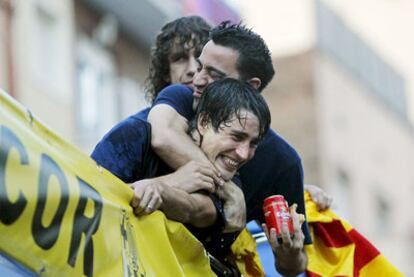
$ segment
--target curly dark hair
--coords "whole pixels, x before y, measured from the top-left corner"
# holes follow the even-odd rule
[[[176,44],[183,45],[186,43],[190,43],[194,46],[196,55],[200,54],[203,46],[208,40],[211,27],[201,16],[187,16],[186,17],[182,17],[168,23],[162,27],[161,31],[156,38],[156,44],[151,50],[149,72],[145,82],[146,98],[151,102],[155,99],[159,92],[165,87],[171,84],[169,80],[170,69],[169,66],[169,56],[173,46]]]
[[[262,91],[272,79],[275,73],[272,62],[270,51],[264,41],[259,35],[240,23],[238,24],[233,24],[229,21],[224,21],[210,31],[210,38],[214,43],[222,46],[231,48],[239,52],[239,56],[236,67],[242,80],[247,80],[256,77],[260,78],[261,82],[261,86],[257,90]]]

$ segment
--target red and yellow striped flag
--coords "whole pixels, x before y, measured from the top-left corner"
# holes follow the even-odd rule
[[[313,241],[313,245],[304,245],[308,256],[307,276],[311,277],[324,276],[351,276],[358,277],[373,276],[377,277],[400,276],[405,276],[395,268],[375,247],[349,224],[340,218],[330,210],[319,212],[315,204],[310,198],[307,192],[305,196],[307,217]]]

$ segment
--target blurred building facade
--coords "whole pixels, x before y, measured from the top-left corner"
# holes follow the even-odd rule
[[[115,123],[148,105],[145,99],[144,84],[148,69],[150,50],[157,33],[166,22],[187,14],[200,14],[215,24],[224,18],[239,20],[238,15],[221,0],[202,1],[177,0],[173,1],[89,0],[0,0],[0,87],[8,92],[27,107],[56,132],[85,151],[90,152],[96,143]]]
[[[110,127],[121,118],[125,103],[136,103],[138,107],[142,105],[143,94],[140,84],[145,76],[149,50],[130,42],[128,36],[122,33],[118,36],[116,21],[107,18],[104,13],[92,8],[83,1],[63,1],[31,0],[25,1],[3,0],[0,20],[5,21],[9,24],[2,24],[2,37],[8,36],[7,40],[2,40],[0,58],[7,61],[1,65],[11,64],[0,70],[1,86],[61,136],[85,150],[89,151],[98,138]],[[128,68],[128,63],[135,64]]]
[[[414,217],[410,215],[409,207],[414,190],[414,173],[411,169],[414,159],[414,130],[410,114],[411,80],[404,66],[389,58],[389,53],[384,54],[383,49],[367,38],[354,22],[347,19],[345,9],[339,9],[329,1],[315,1],[308,8],[314,21],[314,36],[301,47],[297,47],[295,52],[287,51],[274,57],[274,63],[277,71],[275,79],[264,92],[272,111],[272,126],[296,148],[302,157],[305,173],[305,181],[322,187],[334,196],[334,208],[373,243],[398,268],[409,276],[414,276],[414,268],[411,260],[414,243],[413,235]],[[274,9],[285,4],[280,1],[274,5]],[[278,24],[283,24],[285,18],[279,18]],[[283,44],[284,35],[281,31],[280,40]],[[269,33],[275,33],[269,24]],[[287,21],[290,13],[286,7]],[[286,33],[286,40],[292,39]]]

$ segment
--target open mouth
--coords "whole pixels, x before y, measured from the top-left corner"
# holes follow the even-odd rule
[[[234,171],[232,170],[237,170],[239,168],[240,164],[241,163],[237,161],[228,157],[224,156],[223,159],[224,163],[229,170]]]

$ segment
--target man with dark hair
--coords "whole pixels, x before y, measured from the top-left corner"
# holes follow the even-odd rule
[[[238,52],[239,56],[236,66],[237,71],[240,75],[240,79],[248,80],[256,76],[261,82],[257,89],[261,91],[266,87],[273,77],[275,73],[273,66],[270,52],[262,38],[250,29],[246,28],[246,26],[238,24],[232,24],[228,21],[225,21],[211,31],[210,36],[210,43],[230,48]]]
[[[229,77],[247,82],[258,90],[262,91],[272,78],[274,74],[270,53],[263,40],[256,34],[242,25],[225,22],[212,30],[210,39],[204,47],[200,56],[197,60],[198,68],[193,80],[194,89],[193,93],[181,88],[163,90],[155,101],[149,115],[148,119],[152,126],[152,145],[157,154],[172,168],[177,168],[192,160],[207,164],[208,160],[198,148],[191,146],[191,140],[185,133],[189,122],[194,114],[192,105],[196,106],[207,85],[225,77]],[[283,229],[283,241],[280,245],[277,241],[270,240],[276,257],[276,268],[282,274],[291,275],[303,272],[306,268],[307,258],[303,248],[303,243],[312,243],[306,222],[300,229],[301,224],[296,210],[305,215],[303,184],[303,172],[300,158],[294,149],[285,141],[273,131],[269,130],[258,147],[255,157],[239,170],[242,189],[245,197],[247,209],[247,220],[258,220],[263,223],[264,219],[262,208],[263,200],[267,197],[274,194],[283,194],[290,205],[292,203],[291,212],[294,224],[295,234],[291,239],[286,228]],[[249,55],[252,50],[256,50],[254,55]]]
[[[151,127],[149,123],[132,115],[118,124],[110,131],[104,137],[95,148],[92,155],[96,162],[107,169],[123,181],[130,183],[134,182],[131,186],[135,192],[134,198],[131,203],[137,215],[150,213],[157,209],[162,210],[168,218],[183,222],[204,244],[207,250],[213,255],[220,258],[227,255],[219,246],[225,221],[222,202],[216,194],[209,194],[204,190],[199,190],[192,193],[188,193],[173,185],[180,176],[193,174],[191,166],[186,165],[174,172],[153,153],[150,146],[150,137]],[[253,157],[258,143],[268,131],[270,124],[270,112],[264,99],[252,86],[238,80],[227,78],[211,84],[205,90],[189,130],[193,145],[198,146],[220,173],[223,179],[227,181],[232,179],[240,167]],[[175,90],[176,86],[191,91],[188,87],[177,85],[168,88],[164,91]]]

